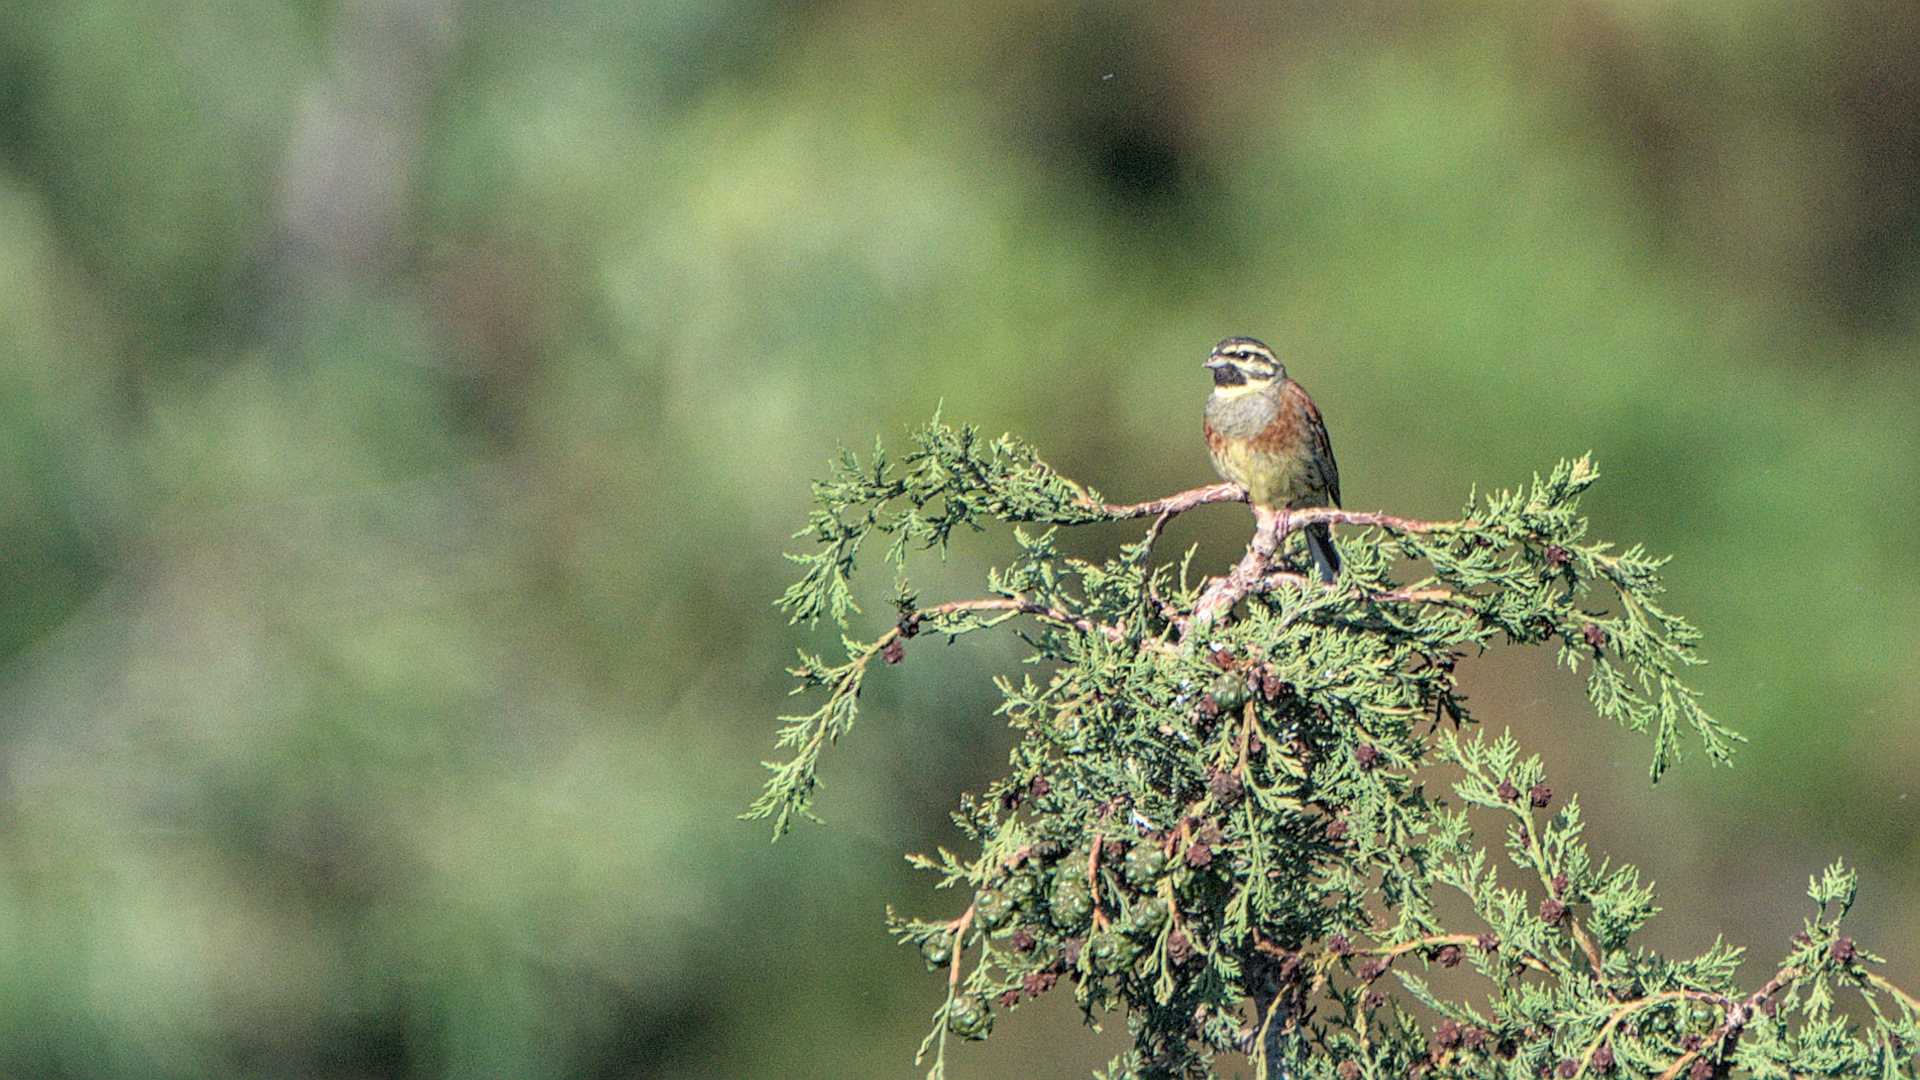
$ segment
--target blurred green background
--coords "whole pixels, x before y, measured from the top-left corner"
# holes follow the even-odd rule
[[[11,0],[0,16],[0,1075],[24,1078],[902,1076],[942,985],[881,930],[885,905],[928,916],[960,910],[899,856],[955,840],[945,812],[996,772],[1008,741],[988,680],[1013,643],[921,644],[871,682],[860,730],[829,759],[826,817],[779,844],[735,817],[758,791],[793,647],[832,648],[771,609],[826,458],[933,414],[1017,434],[1113,499],[1142,500],[1212,480],[1197,431],[1206,349],[1233,333],[1280,344],[1328,417],[1349,507],[1434,517],[1591,448],[1606,477],[1586,503],[1600,535],[1670,553],[1671,606],[1704,628],[1706,705],[1754,739],[1733,770],[1688,769],[1650,792],[1644,743],[1598,725],[1549,655],[1492,653],[1466,667],[1478,715],[1547,755],[1555,790],[1580,793],[1598,849],[1640,864],[1663,888],[1653,944],[1697,952],[1719,935],[1756,947],[1747,979],[1762,982],[1804,914],[1805,879],[1837,856],[1864,871],[1855,929],[1909,987],[1920,973],[1920,35],[1920,4],[1905,2],[1122,3],[602,2]],[[1065,993],[1002,1019],[993,1043],[958,1052],[960,1076],[1082,1077],[1120,1044],[1084,1033]],[[1199,543],[1202,567],[1226,566],[1250,532],[1244,509],[1217,506],[1176,521],[1163,551]],[[918,578],[929,600],[975,596],[1007,537],[987,535]],[[1097,556],[1128,533],[1074,539]]]

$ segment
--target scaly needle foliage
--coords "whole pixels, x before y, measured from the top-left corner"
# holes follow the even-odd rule
[[[790,751],[747,816],[773,819],[776,837],[810,809],[821,751],[853,727],[861,685],[876,658],[898,663],[917,634],[965,635],[1018,619],[1046,676],[1000,677],[1001,712],[1021,733],[1005,776],[954,813],[967,850],[910,858],[971,898],[955,918],[891,920],[893,932],[949,978],[922,1053],[942,1077],[948,1036],[986,1038],[997,1015],[1048,992],[1072,992],[1090,1018],[1120,1011],[1135,1041],[1109,1077],[1211,1077],[1221,1054],[1247,1054],[1260,1077],[1465,1077],[1914,1075],[1920,1004],[1871,969],[1877,960],[1839,931],[1855,882],[1838,864],[1809,890],[1819,909],[1772,978],[1749,993],[1734,984],[1742,950],[1718,944],[1700,957],[1676,961],[1635,946],[1632,937],[1658,909],[1635,869],[1590,856],[1576,800],[1555,801],[1540,758],[1478,730],[1454,679],[1461,651],[1503,643],[1555,646],[1568,669],[1588,668],[1587,690],[1598,715],[1650,735],[1653,779],[1678,760],[1689,737],[1717,763],[1739,738],[1704,712],[1680,674],[1696,662],[1697,631],[1658,605],[1660,558],[1587,541],[1577,499],[1599,476],[1587,458],[1562,463],[1526,489],[1472,499],[1458,522],[1431,523],[1323,509],[1293,516],[1366,526],[1344,544],[1340,581],[1327,587],[1258,543],[1229,575],[1190,583],[1191,550],[1178,566],[1154,563],[1153,543],[1171,515],[1245,494],[1225,484],[1134,506],[1107,505],[1009,436],[991,442],[934,418],[901,461],[844,454],[817,491],[801,578],[780,601],[795,621],[848,623],[858,554],[876,531],[901,578],[895,624],[871,642],[842,637],[842,662],[802,653],[797,691],[825,695],[814,712],[786,718],[779,744]],[[954,531],[1013,522],[1014,560],[989,574],[985,597],[923,605],[905,581],[911,554],[945,549]],[[1144,537],[1100,564],[1064,557],[1053,543],[1057,527],[1152,517]],[[1424,973],[1464,965],[1479,976],[1473,1000],[1436,992]],[[1839,988],[1857,993],[1872,1023],[1852,1024],[1835,1006]],[[1438,901],[1452,893],[1473,911],[1467,926],[1443,922]],[[1419,561],[1429,572],[1408,586],[1392,575]]]

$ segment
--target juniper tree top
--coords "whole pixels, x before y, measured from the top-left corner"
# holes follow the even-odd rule
[[[800,578],[780,601],[796,622],[849,624],[858,613],[849,584],[865,545],[877,542],[901,576],[893,622],[865,641],[842,636],[842,659],[803,653],[794,674],[819,707],[784,721],[779,742],[789,753],[750,812],[783,832],[810,809],[821,752],[850,729],[874,661],[900,662],[918,635],[960,636],[1017,622],[1037,665],[998,677],[1002,713],[1020,733],[1005,776],[957,808],[958,850],[910,858],[961,894],[950,912],[891,924],[947,981],[922,1054],[941,1077],[949,1037],[986,1038],[996,1018],[1045,993],[1072,993],[1094,1021],[1117,1011],[1134,1038],[1108,1077],[1202,1077],[1245,1054],[1257,1076],[1326,1077],[1915,1075],[1920,1004],[1876,971],[1877,959],[1839,931],[1855,883],[1837,863],[1809,889],[1817,909],[1770,978],[1750,989],[1735,984],[1741,950],[1720,944],[1695,959],[1670,959],[1634,945],[1633,935],[1658,909],[1636,870],[1588,854],[1577,801],[1553,793],[1541,758],[1482,730],[1458,693],[1454,666],[1464,651],[1500,644],[1547,645],[1585,681],[1596,714],[1647,734],[1655,780],[1691,745],[1724,762],[1738,737],[1707,714],[1680,676],[1695,658],[1696,630],[1659,606],[1661,559],[1588,540],[1577,497],[1598,478],[1587,458],[1563,463],[1525,489],[1473,499],[1456,522],[1432,523],[1321,508],[1293,513],[1294,528],[1325,521],[1356,526],[1333,584],[1264,542],[1220,578],[1158,558],[1154,544],[1169,518],[1208,503],[1245,500],[1232,484],[1121,507],[1054,472],[1025,444],[933,420],[901,459],[844,453],[817,489]],[[1012,522],[1010,561],[989,573],[981,596],[922,600],[908,582],[911,555],[944,551],[954,531]],[[1140,539],[1099,564],[1062,556],[1057,529],[1127,519],[1147,521]],[[1437,994],[1425,977],[1434,966],[1474,971],[1470,993]],[[1841,988],[1853,993],[1859,1023],[1835,1006]]]

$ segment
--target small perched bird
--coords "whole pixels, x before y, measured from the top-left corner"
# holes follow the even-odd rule
[[[1275,540],[1285,532],[1286,513],[1292,509],[1340,505],[1338,470],[1321,416],[1305,389],[1291,379],[1270,349],[1257,340],[1235,337],[1217,344],[1204,366],[1213,372],[1214,388],[1206,404],[1203,423],[1212,464],[1221,477],[1246,488],[1262,528],[1275,528]],[[1314,523],[1305,530],[1309,550],[1324,580],[1335,581],[1340,566],[1327,523]]]

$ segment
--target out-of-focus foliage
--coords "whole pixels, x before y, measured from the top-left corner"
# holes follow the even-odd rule
[[[1114,499],[1148,499],[1208,478],[1197,434],[1204,348],[1234,332],[1281,344],[1328,417],[1350,505],[1439,515],[1464,485],[1511,486],[1538,462],[1592,449],[1610,473],[1598,528],[1674,553],[1671,600],[1709,634],[1706,705],[1754,739],[1738,771],[1643,798],[1644,759],[1559,722],[1562,703],[1531,670],[1466,670],[1481,710],[1505,706],[1529,750],[1576,739],[1589,811],[1613,789],[1645,830],[1591,836],[1659,876],[1665,897],[1731,896],[1681,935],[1787,936],[1799,880],[1841,855],[1867,878],[1853,926],[1870,941],[1920,941],[1916,619],[1915,248],[1920,63],[1911,4],[1297,5],[598,3],[455,5],[449,0],[242,4],[25,0],[0,6],[0,1055],[0,1072],[24,1077],[878,1074],[931,1006],[914,961],[872,929],[875,912],[922,889],[895,854],[942,843],[954,792],[990,777],[1006,743],[980,659],[945,655],[868,688],[866,742],[824,775],[847,821],[887,821],[888,834],[841,828],[773,848],[732,814],[751,797],[792,634],[774,609],[810,474],[836,443],[946,408],[1022,437]],[[1224,507],[1174,524],[1208,570],[1239,554],[1245,516]],[[984,1069],[1084,1076],[1046,1040]],[[980,554],[961,543],[942,574],[976,588]]]

